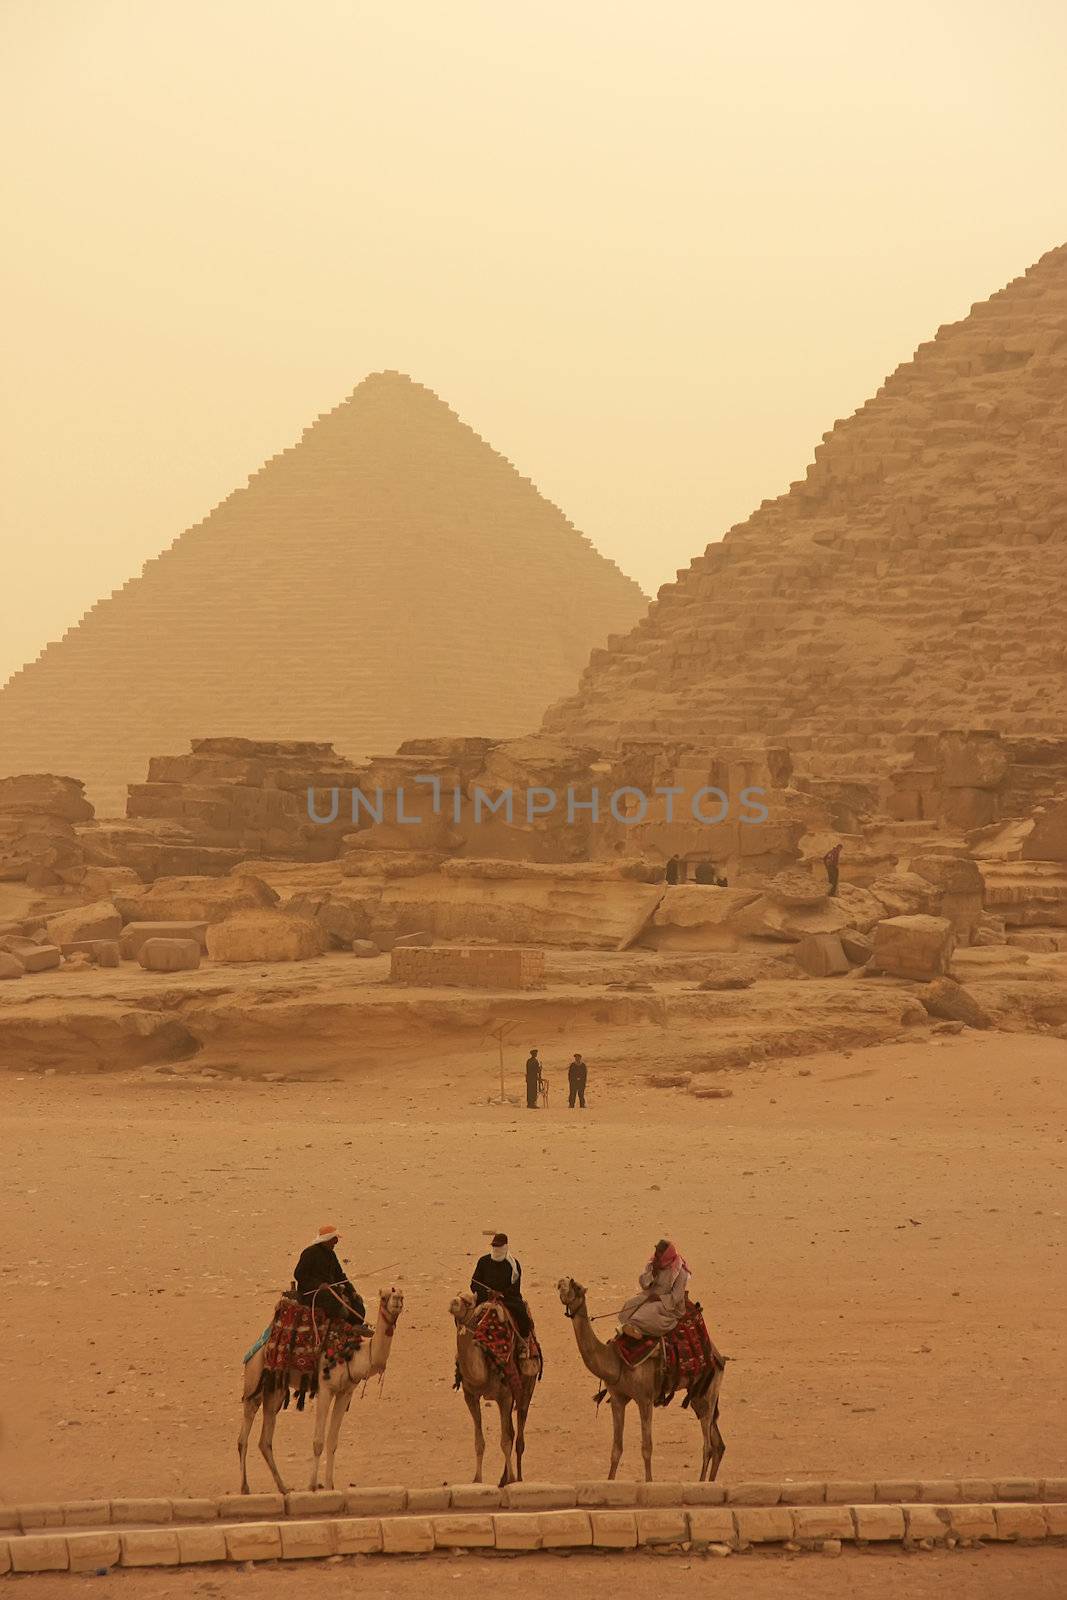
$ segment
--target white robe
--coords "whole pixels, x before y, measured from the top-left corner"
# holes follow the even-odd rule
[[[620,1322],[630,1323],[643,1333],[656,1337],[661,1337],[672,1331],[685,1311],[686,1289],[690,1275],[680,1264],[654,1272],[650,1263],[638,1278],[643,1292],[627,1300],[619,1312]],[[648,1293],[659,1295],[659,1300],[645,1301]]]

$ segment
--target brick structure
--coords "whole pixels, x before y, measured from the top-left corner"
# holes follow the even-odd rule
[[[395,747],[403,738],[445,732],[511,736],[535,725],[549,701],[570,690],[592,646],[633,625],[647,604],[638,586],[600,555],[560,512],[433,393],[396,372],[375,373],[210,513],[0,689],[0,744],[4,772],[72,772],[81,775],[101,815],[120,816],[126,784],[140,777],[150,757],[200,735],[236,733],[255,739],[331,740],[353,759]]]
[[[451,986],[492,989],[532,989],[544,986],[544,951],[514,948],[470,947],[397,947],[391,954],[391,980],[402,984],[431,987]]]
[[[982,728],[1051,743],[1067,734],[1067,680],[1062,646],[1067,633],[1067,502],[1063,494],[1064,432],[1067,421],[1067,250],[1065,245],[918,349],[858,412],[826,432],[805,477],[705,550],[660,595],[634,630],[594,652],[577,693],[545,715],[545,733],[608,750],[632,740],[682,741],[696,750],[758,740],[788,744],[795,760],[795,781],[885,779],[912,751],[916,734]],[[982,773],[979,780],[959,778],[952,819],[965,828],[992,820],[995,775]]]

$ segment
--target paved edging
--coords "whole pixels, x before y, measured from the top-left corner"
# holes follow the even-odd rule
[[[733,1484],[590,1481],[567,1485],[526,1482],[505,1487],[465,1484],[424,1489],[389,1486],[310,1491],[195,1498],[125,1498],[0,1506],[0,1537],[63,1528],[174,1526],[243,1521],[259,1522],[337,1516],[425,1515],[447,1511],[474,1512],[716,1506],[753,1507],[879,1504],[1067,1503],[1067,1478],[1017,1479],[764,1481]]]
[[[681,1549],[723,1556],[761,1546],[840,1553],[843,1545],[897,1545],[911,1549],[970,1547],[983,1540],[1024,1543],[1067,1540],[1067,1503],[1006,1502],[1002,1503],[894,1504],[883,1501],[865,1505],[677,1506],[470,1513],[454,1512],[423,1515],[328,1517],[315,1520],[256,1521],[120,1531],[112,1527],[82,1532],[44,1532],[0,1539],[0,1574],[50,1571],[97,1572],[115,1567],[155,1567],[217,1562],[235,1563],[382,1554],[428,1554],[436,1550],[485,1549],[512,1551],[595,1549],[620,1551],[640,1548]]]

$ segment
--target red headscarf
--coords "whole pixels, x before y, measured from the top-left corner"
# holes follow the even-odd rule
[[[654,1257],[651,1264],[654,1270],[663,1268],[683,1270],[688,1273],[690,1272],[688,1265],[680,1255],[673,1241],[668,1241],[666,1247]]]

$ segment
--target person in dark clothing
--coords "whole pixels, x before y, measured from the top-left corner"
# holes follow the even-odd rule
[[[475,1267],[470,1286],[476,1297],[476,1304],[482,1304],[492,1296],[498,1296],[514,1320],[519,1337],[525,1341],[533,1330],[533,1321],[528,1307],[521,1293],[521,1265],[510,1252],[507,1235],[499,1232],[492,1236],[490,1252],[480,1258]]]
[[[701,860],[696,863],[694,878],[696,883],[714,885],[716,881],[714,870],[711,861]]]
[[[666,863],[664,875],[664,881],[669,885],[676,885],[679,881],[679,876],[680,862],[677,855],[673,855]]]
[[[586,1109],[585,1092],[587,1082],[588,1068],[580,1053],[576,1053],[573,1059],[568,1065],[569,1107],[573,1109],[577,1101],[581,1109]]]
[[[525,1067],[526,1078],[527,1108],[538,1108],[538,1098],[542,1085],[542,1071],[537,1049],[532,1048]]]
[[[364,1323],[366,1310],[365,1303],[349,1280],[335,1251],[338,1237],[336,1228],[328,1226],[320,1229],[316,1237],[301,1253],[294,1270],[294,1279],[297,1295],[301,1302],[330,1317],[342,1317],[347,1306],[355,1322]]]
[[[826,853],[823,859],[828,879],[829,887],[828,892],[831,897],[836,895],[838,891],[839,869],[839,863],[843,845],[839,842]]]

